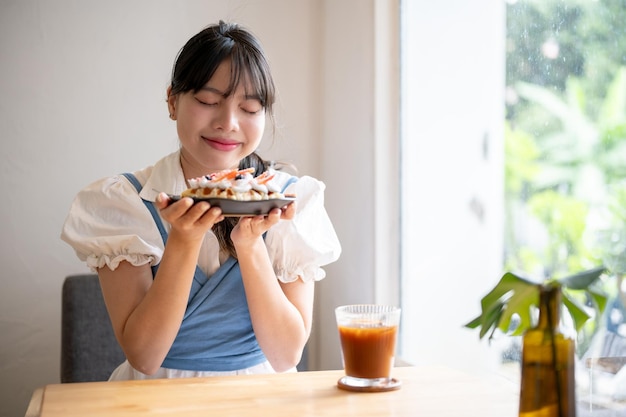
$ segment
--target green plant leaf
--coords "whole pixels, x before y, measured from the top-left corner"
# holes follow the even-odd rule
[[[499,329],[508,334],[512,316],[516,313],[521,319],[520,327],[529,326],[531,318],[530,310],[532,303],[536,304],[538,295],[538,284],[509,272],[504,274],[500,280],[492,290],[482,298],[481,303],[482,314],[468,323],[465,327],[474,328],[481,327],[479,336],[481,339],[488,333],[490,333],[489,339],[493,337],[495,330]]]
[[[504,305],[500,304],[495,307],[494,309],[490,310],[485,320],[481,322],[480,338],[484,337],[491,328],[491,333],[489,338],[492,338],[496,328],[501,319],[503,313]]]
[[[601,266],[596,268],[563,278],[555,280],[563,286],[570,289],[579,290],[585,290],[605,272],[605,267]]]
[[[508,272],[503,275],[494,288],[481,299],[481,314],[469,322],[464,326],[473,329],[480,328],[479,336],[480,340],[489,334],[488,339],[493,339],[496,329],[511,335],[520,335],[533,326],[533,310],[538,307],[540,287],[552,285],[563,287],[562,296],[562,304],[570,314],[577,332],[581,329],[587,320],[591,317],[586,308],[572,293],[583,291],[590,297],[596,310],[602,312],[606,305],[606,296],[592,286],[605,271],[605,267],[598,267],[593,269],[558,279],[550,279],[539,283]],[[517,327],[511,329],[512,316],[516,316],[520,319]]]
[[[562,291],[562,302],[567,309],[574,322],[574,327],[577,332],[580,330],[590,317],[590,316],[585,310],[584,306],[581,306],[578,301],[565,291]]]
[[[532,325],[532,306],[538,304],[539,285],[540,285],[516,276],[519,281],[511,295],[506,306],[503,309],[503,313],[498,328],[505,333],[512,331],[512,335],[520,335],[524,330]],[[511,330],[511,321],[514,315],[518,315],[519,323],[515,329]]]
[[[597,312],[602,312],[605,310],[608,300],[607,295],[602,292],[597,290],[594,288],[590,288],[586,290],[590,296],[596,307]]]

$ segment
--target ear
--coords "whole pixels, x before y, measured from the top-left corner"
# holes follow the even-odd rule
[[[167,99],[166,99],[168,107],[169,115],[170,119],[175,120],[177,119],[176,110],[176,108],[178,96],[171,93],[172,88],[173,87],[169,86],[166,93],[167,95]]]

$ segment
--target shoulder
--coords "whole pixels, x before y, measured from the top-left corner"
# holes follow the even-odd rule
[[[97,268],[107,265],[114,270],[121,260],[126,260],[135,265],[158,262],[162,253],[162,244],[159,232],[149,211],[133,185],[122,174],[96,180],[79,192],[72,203],[61,232],[61,238],[73,247],[81,260],[87,261],[88,267]],[[140,181],[145,179],[146,171],[136,171],[137,177]]]
[[[124,204],[132,201],[136,201],[140,198],[138,191],[131,181],[123,174],[119,174],[96,180],[81,190],[76,196],[75,201],[91,205],[118,205],[118,203]],[[142,186],[149,177],[152,167],[132,173],[132,174]]]
[[[144,215],[148,213],[144,203],[134,185],[122,174],[118,174],[96,180],[79,191],[72,202],[68,216],[70,220],[79,223],[90,222],[94,224],[107,225],[111,227],[122,226],[127,223],[130,217],[141,222]],[[145,183],[151,174],[152,166],[133,173],[141,185]]]

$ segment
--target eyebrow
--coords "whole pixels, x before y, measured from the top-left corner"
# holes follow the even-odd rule
[[[216,88],[209,86],[204,86],[199,89],[202,91],[206,91],[219,95],[224,98],[228,96],[226,93]],[[260,97],[261,96],[259,96],[255,94],[246,94],[245,96],[244,94],[244,99],[249,100],[255,100],[262,101]]]

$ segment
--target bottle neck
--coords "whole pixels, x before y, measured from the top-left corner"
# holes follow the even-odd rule
[[[544,328],[548,327],[552,327],[554,328],[558,326],[560,322],[561,289],[557,286],[541,286],[539,294],[539,318],[538,327]]]

